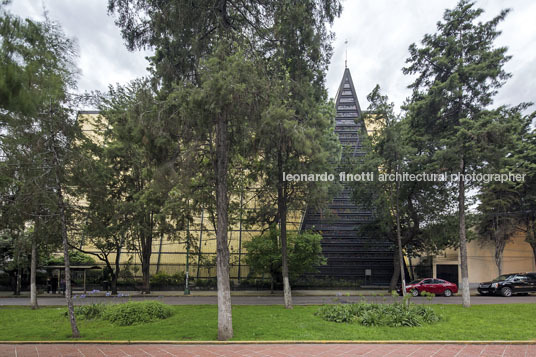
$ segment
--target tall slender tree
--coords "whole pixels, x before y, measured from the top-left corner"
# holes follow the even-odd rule
[[[269,61],[270,75],[280,84],[272,90],[275,105],[266,113],[260,129],[260,139],[263,155],[263,170],[268,189],[272,188],[276,192],[277,204],[275,219],[279,223],[282,255],[282,272],[285,308],[292,308],[292,303],[287,248],[287,218],[289,206],[295,210],[304,209],[307,202],[311,208],[327,202],[327,193],[331,184],[327,182],[305,183],[288,183],[283,176],[285,172],[332,172],[338,163],[339,151],[338,141],[334,131],[334,112],[326,109],[333,103],[328,103],[324,81],[327,68],[331,55],[331,41],[332,35],[326,28],[340,13],[341,9],[339,1],[329,1],[321,2],[309,0],[307,1],[284,1],[274,2],[274,26],[270,29],[273,40],[265,43],[266,52],[274,54]]]
[[[110,89],[106,96],[102,96],[101,115],[107,123],[107,127],[103,134],[104,142],[100,164],[106,187],[94,187],[89,189],[91,203],[99,209],[100,217],[95,217],[94,223],[101,224],[100,219],[111,219],[107,234],[112,240],[112,245],[118,247],[125,244],[124,240],[128,236],[130,245],[134,247],[140,258],[143,279],[142,293],[150,294],[150,268],[153,242],[154,238],[166,233],[171,237],[177,230],[173,223],[181,224],[181,220],[173,222],[167,218],[169,213],[165,208],[177,179],[176,150],[174,133],[168,116],[162,116],[155,93],[144,78],[133,82],[126,86],[119,86]],[[105,191],[104,197],[96,197],[100,189]]]
[[[130,0],[109,0],[109,11],[117,15],[117,22],[129,48],[154,47],[155,53],[151,60],[155,83],[162,85],[162,95],[177,100],[180,96],[173,92],[186,93],[181,90],[192,84],[200,88],[214,86],[219,75],[226,72],[238,87],[232,89],[222,83],[213,89],[211,107],[198,111],[212,117],[209,126],[206,121],[208,117],[198,118],[198,123],[184,128],[183,137],[185,141],[207,143],[197,147],[196,152],[214,163],[213,180],[215,194],[206,196],[210,201],[215,202],[216,212],[214,219],[217,233],[217,252],[219,324],[219,339],[229,339],[232,335],[228,267],[228,249],[226,245],[229,213],[228,188],[228,174],[236,168],[237,158],[234,152],[238,138],[233,136],[244,131],[236,131],[236,115],[241,110],[248,111],[252,117],[252,106],[257,105],[251,100],[243,104],[237,101],[243,96],[250,98],[247,94],[241,92],[243,83],[250,83],[250,78],[239,77],[229,66],[239,68],[239,62],[258,61],[254,58],[269,59],[273,53],[267,52],[265,44],[272,42],[272,49],[277,47],[273,27],[277,20],[275,14],[278,6],[298,6],[300,2],[254,0],[250,2],[230,0],[205,0],[193,2],[174,1],[162,2]],[[209,63],[219,62],[225,69],[218,73]],[[233,104],[228,102],[229,98],[217,97],[228,94],[236,90]],[[204,125],[205,129],[214,130],[210,135],[200,130],[199,125]],[[234,64],[224,62],[223,57],[234,58]],[[321,7],[326,1],[316,1],[314,9]],[[323,55],[322,49],[315,49],[314,55]],[[220,113],[213,112],[211,108],[219,108]],[[190,137],[188,132],[196,133],[195,137]],[[240,58],[232,57],[240,52]],[[263,110],[255,110],[256,116]],[[246,125],[246,131],[253,126]],[[319,82],[323,81],[323,77],[318,77]],[[195,94],[188,92],[187,97]],[[210,147],[209,155],[205,150]],[[289,26],[292,20],[288,19]]]
[[[7,167],[11,168],[11,179],[17,189],[13,199],[18,202],[16,214],[21,217],[24,224],[33,223],[31,297],[33,306],[37,307],[35,273],[37,262],[37,248],[46,236],[60,236],[65,255],[66,296],[73,337],[79,337],[71,296],[71,281],[68,248],[67,226],[70,212],[65,196],[65,191],[68,186],[69,178],[68,168],[74,161],[75,152],[70,145],[78,133],[76,122],[70,108],[73,103],[67,91],[75,86],[76,70],[74,63],[76,52],[74,42],[65,36],[60,27],[47,19],[42,22],[23,20],[10,15],[2,9],[0,29],[2,36],[1,58],[3,62],[1,67],[2,127],[0,131],[6,135],[2,137],[2,151],[6,158]]]
[[[352,167],[347,170],[355,170],[356,173],[372,172],[376,175],[373,181],[361,181],[353,183],[353,199],[358,204],[373,209],[374,219],[370,224],[362,226],[365,230],[385,236],[394,244],[393,259],[394,267],[389,289],[394,290],[400,277],[404,281],[404,267],[402,250],[415,254],[419,252],[436,250],[452,244],[451,238],[441,239],[435,234],[427,234],[430,229],[446,222],[445,217],[451,207],[448,197],[448,191],[442,188],[440,182],[424,181],[402,181],[402,173],[415,175],[430,172],[431,159],[424,145],[413,140],[409,126],[409,121],[406,116],[395,114],[393,105],[377,85],[367,97],[370,104],[364,116],[365,122],[372,128],[370,136],[364,135],[362,140],[365,154],[355,158],[349,163]],[[381,174],[388,178],[379,179]]]
[[[416,75],[416,79],[410,87],[413,91],[409,108],[415,136],[426,137],[426,141],[434,144],[437,150],[433,153],[441,169],[462,175],[457,184],[461,271],[461,288],[464,307],[470,307],[470,298],[468,274],[466,220],[466,194],[469,184],[462,176],[480,170],[485,162],[487,147],[493,147],[495,143],[481,140],[484,133],[493,130],[493,119],[488,110],[496,92],[510,76],[503,67],[510,57],[506,55],[506,47],[494,47],[494,42],[501,32],[496,27],[508,15],[508,10],[504,10],[497,16],[486,22],[478,21],[484,10],[473,7],[474,3],[467,0],[461,0],[454,9],[445,11],[442,22],[437,22],[437,33],[425,35],[420,46],[412,44],[409,49],[410,53],[404,73]]]
[[[217,253],[218,315],[218,339],[225,340],[233,336],[229,272],[228,228],[229,224],[229,198],[239,185],[232,181],[238,177],[235,173],[242,165],[243,155],[252,155],[247,149],[251,144],[255,126],[259,122],[267,100],[265,83],[262,68],[257,60],[232,47],[238,44],[220,43],[216,54],[204,62],[204,66],[200,73],[200,86],[186,85],[177,90],[170,98],[178,106],[179,120],[187,125],[193,133],[190,140],[186,142],[185,151],[192,147],[202,148],[208,161],[212,163],[212,170],[201,173],[211,180],[215,199],[211,198],[208,203],[215,201]]]

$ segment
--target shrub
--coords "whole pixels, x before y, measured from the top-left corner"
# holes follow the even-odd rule
[[[106,305],[102,304],[90,304],[86,305],[75,306],[74,310],[75,314],[78,318],[83,319],[91,320],[101,318],[104,310],[106,309]],[[68,316],[68,312],[65,312],[65,316]]]
[[[175,286],[184,285],[185,281],[185,274],[182,272],[178,272],[172,275],[167,274],[164,272],[158,272],[150,277],[150,281],[151,285],[156,286],[162,287]]]
[[[215,288],[217,285],[217,280],[213,278],[208,278],[210,279],[196,279],[195,282],[195,287],[202,288]]]
[[[314,314],[325,320],[340,323],[358,323],[364,326],[386,326],[390,327],[413,326],[420,326],[424,324],[432,324],[437,322],[442,318],[429,306],[424,306],[407,303],[377,304],[360,302],[362,303],[350,304],[324,305]]]
[[[130,302],[119,304],[107,305],[102,314],[102,318],[111,322],[114,324],[124,326],[139,323],[144,323],[159,319],[164,319],[170,317],[172,314],[172,309],[167,305],[157,301],[144,301],[140,302]]]

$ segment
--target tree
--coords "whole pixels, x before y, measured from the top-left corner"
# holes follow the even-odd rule
[[[445,11],[443,18],[444,22],[437,22],[437,33],[424,35],[421,48],[414,44],[409,47],[410,54],[404,73],[418,76],[410,87],[413,91],[409,107],[414,133],[435,146],[434,156],[442,170],[463,175],[479,171],[485,165],[488,148],[497,144],[483,139],[493,136],[488,133],[494,129],[493,122],[499,120],[488,109],[496,92],[510,76],[504,71],[503,66],[509,58],[504,47],[494,48],[494,41],[500,33],[496,26],[507,16],[508,10],[504,10],[497,16],[486,22],[476,22],[484,10],[474,8],[474,4],[466,0],[461,0],[454,9]],[[469,283],[468,279],[466,223],[465,219],[467,183],[463,178],[457,181],[457,199],[458,203],[461,270],[462,281],[461,286],[464,307],[470,307]],[[473,183],[473,188],[479,184]]]
[[[530,127],[536,115],[536,111],[523,116],[517,109],[510,120],[522,122],[521,127],[510,146],[512,149],[508,152],[508,156],[503,160],[507,161],[504,171],[512,172],[523,175],[524,179],[518,182],[494,183],[490,186],[494,190],[488,193],[492,200],[497,202],[502,211],[499,215],[499,219],[505,219],[509,226],[513,218],[516,223],[517,230],[525,234],[525,241],[530,244],[532,250],[536,262],[536,157],[536,132]],[[498,196],[502,191],[507,191],[505,196]],[[529,104],[525,103],[522,109],[528,108]]]
[[[526,175],[525,180],[518,184],[517,189],[519,193],[519,204],[517,212],[519,213],[517,216],[522,230],[525,231],[526,241],[531,245],[536,263],[536,131],[526,133],[523,138],[521,149],[516,156],[517,168]],[[530,116],[533,118],[535,113]]]
[[[429,171],[430,157],[420,142],[414,140],[410,130],[408,117],[394,114],[394,104],[389,102],[388,96],[382,94],[378,84],[367,97],[370,103],[364,119],[374,130],[370,136],[364,136],[362,141],[365,154],[356,158],[345,165],[352,165],[349,169],[357,173],[366,172],[373,172],[375,176],[374,181],[360,181],[353,183],[353,198],[356,203],[373,210],[374,219],[370,224],[364,225],[363,229],[387,237],[396,248],[393,255],[394,268],[390,283],[389,289],[394,290],[400,277],[404,286],[404,267],[402,249],[411,254],[443,248],[452,243],[449,238],[441,239],[435,230],[434,234],[427,234],[431,228],[447,222],[445,216],[449,208],[447,193],[437,181],[416,181],[404,180],[402,174],[413,175]]]
[[[119,264],[118,255],[127,243],[135,249],[139,256],[143,278],[142,293],[150,294],[150,262],[154,237],[167,233],[171,239],[184,222],[180,219],[172,220],[165,204],[171,199],[171,194],[177,180],[175,134],[168,126],[173,127],[168,117],[161,115],[155,93],[144,79],[134,81],[126,86],[119,86],[110,89],[106,96],[102,96],[101,114],[106,122],[100,153],[92,151],[98,154],[98,162],[88,167],[97,169],[89,177],[98,180],[83,188],[90,203],[89,208],[89,227],[97,229],[90,235],[101,251],[100,257],[106,261],[109,254],[114,250],[116,254],[115,267],[112,271],[115,281],[119,272]]]
[[[240,76],[235,71],[246,62],[258,59],[268,60],[265,44],[272,42],[271,48],[277,48],[278,42],[274,39],[277,9],[281,6],[298,6],[300,2],[281,1],[269,2],[258,0],[247,2],[228,0],[206,0],[193,2],[171,1],[157,4],[152,1],[109,0],[109,11],[117,15],[117,22],[130,49],[149,46],[157,50],[151,61],[155,84],[162,84],[162,96],[176,100],[187,92],[180,90],[191,85],[196,86],[201,90],[212,87],[210,107],[196,109],[208,116],[199,118],[193,129],[186,127],[181,134],[187,142],[204,143],[196,147],[199,154],[214,164],[213,171],[215,194],[206,195],[207,203],[214,202],[217,240],[217,252],[219,324],[219,338],[225,340],[232,336],[228,265],[228,249],[226,244],[229,219],[228,178],[240,160],[235,157],[238,140],[233,135],[238,128],[237,124],[253,123],[252,117],[259,117],[262,110],[256,110],[255,103],[242,85],[250,80]],[[210,64],[218,61],[223,67],[231,65],[224,61],[224,57],[232,58],[240,52],[240,58],[234,58],[234,65],[219,72]],[[217,97],[235,92],[237,99],[243,96],[250,101],[243,104],[230,103],[228,97]],[[235,81],[236,89],[218,82],[217,78],[224,73]],[[251,115],[246,122],[236,120],[242,110]],[[308,8],[313,11],[332,2],[316,1],[318,7]],[[248,125],[238,132],[247,134],[252,126]],[[326,11],[332,16],[333,7],[326,6]],[[315,56],[322,56],[321,48],[314,51]],[[255,75],[259,73],[258,68],[253,68]],[[311,18],[316,18],[317,12],[313,12]],[[202,131],[197,125],[206,125]],[[209,155],[204,151],[206,147],[210,149]],[[196,107],[195,102],[186,100]],[[185,98],[191,98],[191,92]],[[203,98],[209,98],[206,92]],[[317,77],[321,82],[324,77]],[[290,17],[286,23],[291,24]],[[194,137],[187,133],[195,133]],[[206,161],[201,167],[206,167]]]
[[[68,220],[71,211],[65,196],[69,186],[69,167],[77,153],[70,145],[79,133],[71,108],[73,103],[67,91],[75,85],[76,68],[73,60],[76,54],[74,42],[65,36],[60,27],[47,19],[43,22],[35,22],[14,17],[6,12],[2,12],[0,28],[2,32],[0,95],[2,99],[2,151],[6,158],[4,168],[10,168],[7,173],[11,178],[8,182],[10,203],[15,208],[14,212],[22,224],[33,223],[31,274],[31,297],[33,308],[37,307],[35,273],[37,265],[37,248],[39,241],[44,242],[46,237],[60,236],[64,252],[66,296],[73,337],[79,337],[71,295],[71,281],[68,251]],[[3,181],[9,176],[2,172]]]
[[[207,59],[200,73],[200,86],[185,85],[173,95],[172,99],[180,109],[180,121],[192,130],[184,150],[190,153],[189,148],[202,148],[204,157],[213,165],[211,171],[201,172],[215,187],[215,201],[211,198],[208,203],[215,202],[216,220],[218,302],[218,323],[219,339],[225,340],[232,337],[231,299],[230,295],[228,235],[229,217],[229,197],[236,183],[229,181],[241,166],[242,158],[251,155],[249,148],[253,134],[253,129],[258,122],[266,105],[265,86],[259,64],[239,50],[233,49],[233,44],[221,43],[215,56]]]
[[[120,263],[123,249],[131,246],[129,231],[129,220],[122,208],[125,198],[122,190],[123,186],[119,185],[121,173],[114,169],[114,156],[108,154],[109,148],[103,144],[111,137],[105,134],[109,127],[107,120],[100,115],[94,118],[80,116],[78,120],[81,126],[91,127],[97,135],[84,135],[78,144],[81,154],[81,159],[75,176],[77,181],[77,197],[83,197],[86,205],[80,208],[78,218],[83,223],[81,231],[75,236],[76,240],[72,242],[72,247],[77,250],[94,256],[105,264],[111,278],[111,291],[112,295],[117,295],[117,281],[121,271]],[[84,249],[88,246],[94,247],[97,251],[89,251]]]
[[[480,213],[479,222],[479,228],[480,238],[485,241],[491,240],[495,247],[495,261],[498,271],[498,275],[502,275],[503,257],[504,248],[508,241],[520,230],[519,223],[519,214],[513,213],[520,209],[521,192],[517,189],[524,183],[511,181],[502,182],[490,181],[483,184],[478,197],[480,202],[478,209]],[[500,145],[494,147],[493,160],[489,162],[488,172],[502,174],[519,173],[519,165],[524,160],[518,156],[520,152],[524,152],[523,147],[526,142],[525,138],[529,130],[532,115],[525,116],[520,113],[528,107],[527,103],[515,108],[500,108],[496,111],[496,115],[503,116],[508,125],[503,125],[500,131]],[[494,142],[499,142],[498,137]]]
[[[244,246],[247,250],[246,263],[250,268],[252,273],[261,274],[269,273],[271,280],[272,292],[274,284],[281,276],[282,264],[281,235],[280,230],[272,226],[266,233],[252,238],[252,240],[244,243]],[[294,232],[288,235],[288,254],[289,276],[292,280],[295,280],[305,273],[309,273],[314,272],[315,267],[325,264],[325,259],[322,255],[322,250],[320,242],[322,238],[320,234],[309,232],[298,233]]]
[[[287,261],[287,215],[290,208],[303,211],[307,203],[310,209],[319,209],[329,200],[328,192],[331,186],[331,182],[288,182],[284,177],[284,173],[317,173],[332,172],[338,163],[340,148],[339,142],[334,132],[334,111],[327,109],[334,107],[333,103],[328,103],[324,80],[331,53],[331,34],[326,28],[341,12],[339,1],[328,1],[322,2],[310,1],[281,1],[274,4],[274,24],[270,31],[274,41],[267,41],[264,45],[266,52],[273,53],[268,65],[270,76],[275,83],[271,91],[273,104],[266,113],[259,128],[262,163],[260,169],[266,186],[258,193],[277,197],[277,210],[270,216],[264,217],[278,222],[280,227],[282,258],[282,272],[285,308],[292,308],[292,299],[289,278],[289,265]]]
[[[374,149],[368,151],[369,156],[379,165],[376,169],[387,175],[395,175],[395,182],[384,182],[382,186],[388,210],[387,214],[384,218],[394,215],[396,224],[390,226],[395,226],[397,251],[394,254],[394,270],[389,289],[393,291],[400,275],[403,295],[405,295],[405,282],[401,225],[400,198],[400,180],[396,176],[401,174],[405,165],[403,160],[407,160],[408,151],[408,147],[404,145],[402,136],[403,132],[400,119],[396,117],[393,110],[394,104],[388,102],[388,97],[380,95],[380,87],[377,85],[367,97],[369,104],[369,115],[373,116],[377,128],[372,139]],[[360,197],[359,193],[353,197]]]

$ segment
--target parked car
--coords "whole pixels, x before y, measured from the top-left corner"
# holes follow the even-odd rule
[[[536,292],[536,273],[532,272],[533,273],[514,273],[501,275],[490,282],[484,282],[480,284],[477,290],[480,295],[494,295],[499,294],[506,297],[509,297],[515,294],[526,294],[532,292]]]
[[[414,296],[418,296],[424,291],[438,295],[443,295],[449,298],[453,294],[458,292],[458,288],[456,284],[447,281],[442,279],[425,278],[423,279],[415,280],[406,285],[406,292],[410,293]],[[398,288],[398,293],[401,294],[401,287]]]

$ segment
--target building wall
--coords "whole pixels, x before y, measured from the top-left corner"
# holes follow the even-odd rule
[[[495,248],[492,241],[486,242],[473,240],[467,244],[468,258],[469,282],[473,286],[481,282],[492,280],[498,276],[498,269],[494,260]],[[503,255],[503,273],[510,273],[536,271],[535,261],[532,249],[525,239],[524,234],[520,232],[517,234],[506,244]],[[437,265],[459,265],[459,251],[456,249],[447,249],[441,254],[433,257],[433,276],[437,278]],[[458,268],[458,280],[461,281],[461,272]]]
[[[185,272],[187,257],[189,264],[188,272],[190,277],[204,279],[216,277],[215,261],[216,257],[216,236],[214,228],[207,212],[203,213],[196,217],[186,230],[176,232],[175,236],[155,236],[153,240],[151,262],[151,274],[161,271],[170,274]],[[245,263],[245,256],[247,252],[243,246],[244,243],[261,234],[267,228],[259,224],[248,227],[239,215],[229,228],[228,240],[230,253],[230,275],[231,279],[239,280],[248,278],[249,268]],[[101,134],[107,124],[103,117],[96,112],[84,112],[79,114],[78,119],[85,135],[96,142],[104,143]],[[141,276],[141,264],[138,254],[134,251],[129,251],[125,249],[122,253],[120,260],[123,268],[129,264],[136,276]],[[253,211],[258,209],[260,205],[256,198],[255,191],[252,189],[242,197],[232,197],[245,211]],[[289,210],[287,221],[287,231],[292,232],[299,231],[303,214],[301,210]],[[86,251],[97,252],[96,248],[88,244],[82,248]],[[191,245],[188,250],[186,243],[189,234]],[[114,261],[116,256],[110,255],[110,261]],[[97,264],[105,264],[97,259]],[[78,202],[83,204],[83,200]]]

